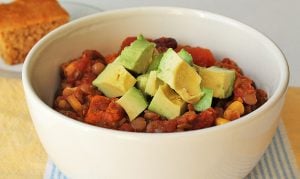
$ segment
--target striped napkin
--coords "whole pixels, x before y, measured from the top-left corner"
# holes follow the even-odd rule
[[[292,152],[286,133],[284,126],[282,120],[277,130],[276,134],[273,139],[272,142],[259,162],[255,168],[244,178],[246,179],[296,179],[300,177],[299,172],[296,167],[295,158]],[[45,172],[44,179],[68,179],[56,166],[52,161],[48,160]]]

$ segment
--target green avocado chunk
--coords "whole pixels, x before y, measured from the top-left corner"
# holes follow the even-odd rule
[[[152,100],[148,108],[149,110],[157,113],[167,118],[168,119],[173,119],[181,115],[186,109],[187,104],[186,106],[185,100],[184,102],[179,95],[166,84],[160,86],[159,87]]]
[[[179,94],[184,101],[194,104],[195,103],[201,98],[202,94],[200,87],[201,79],[199,75],[196,71],[194,67],[190,66],[187,62],[180,58],[180,57],[173,49],[169,48],[164,54],[162,58],[158,68],[157,73],[158,78],[159,78],[166,83]]]
[[[178,55],[190,65],[194,64],[193,63],[193,60],[192,55],[182,48],[178,53]]]
[[[197,103],[193,104],[194,109],[199,112],[199,111],[203,111],[207,109],[208,108],[210,108],[212,103],[213,97],[213,90],[211,89],[206,88],[202,88],[202,91],[204,94],[201,98]]]
[[[112,63],[107,65],[103,72],[98,75],[98,77],[91,83],[95,86],[108,97],[118,97],[123,95],[130,88],[135,84],[136,80],[123,66],[117,63]]]
[[[235,79],[235,72],[236,71],[227,69],[214,66],[212,66],[208,68],[200,68],[199,73],[202,78],[201,86],[205,88],[208,88],[213,90],[213,97],[220,98],[226,98],[232,95],[233,87]]]
[[[140,89],[145,95],[145,91],[147,83],[149,77],[149,73],[147,73],[145,74],[140,75],[136,78],[137,82],[137,88]]]
[[[122,107],[126,112],[128,116],[131,121],[134,119],[147,108],[148,105],[146,100],[141,91],[138,89],[134,87],[131,87],[119,100],[116,101],[119,105],[123,106]]]
[[[156,92],[160,85],[164,84],[165,83],[158,78],[157,77],[157,71],[151,71],[149,74],[149,79],[148,77],[147,83],[145,89],[145,93],[149,94],[150,96],[154,96]]]
[[[138,74],[145,73],[147,70],[152,60],[152,56],[154,48],[155,48],[155,44],[148,41],[141,35],[133,42],[132,42],[130,46],[124,48],[118,58],[117,62],[122,64],[125,68],[134,72]]]
[[[163,55],[163,53],[160,53],[155,49],[153,53],[152,60],[152,61],[148,68],[147,72],[150,72],[154,70],[157,70],[160,63],[161,59]]]

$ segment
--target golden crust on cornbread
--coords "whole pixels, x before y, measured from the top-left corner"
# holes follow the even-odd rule
[[[3,58],[7,64],[17,64],[23,62],[27,54],[34,44],[41,38],[49,32],[55,28],[65,23],[69,20],[69,16],[67,12],[62,8],[56,0],[17,0],[13,2],[8,4],[0,4],[0,54]]]

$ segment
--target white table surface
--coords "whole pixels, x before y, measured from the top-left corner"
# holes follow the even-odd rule
[[[81,3],[85,3],[96,6],[104,10],[108,10],[122,8],[142,6],[174,6],[199,9],[227,16],[233,18],[253,27],[266,35],[274,41],[281,49],[285,55],[289,63],[291,75],[290,82],[290,86],[300,86],[300,34],[300,0],[147,0],[87,0],[83,1],[77,0],[68,0],[71,1],[76,1]]]

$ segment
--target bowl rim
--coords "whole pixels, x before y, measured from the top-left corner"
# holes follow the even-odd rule
[[[244,123],[248,123],[256,119],[254,116],[259,115],[266,111],[271,110],[272,106],[284,96],[288,86],[289,80],[289,70],[288,63],[283,53],[273,40],[257,30],[249,26],[234,19],[221,15],[206,11],[196,9],[176,7],[148,6],[150,7],[138,7],[119,9],[101,12],[84,17],[78,19],[63,25],[49,33],[36,43],[27,56],[24,63],[22,71],[22,81],[27,103],[31,100],[38,104],[41,110],[52,114],[56,119],[61,120],[69,125],[77,127],[80,129],[106,133],[111,135],[133,137],[145,137],[149,138],[162,137],[171,137],[186,136],[198,134],[202,134],[225,130],[229,128],[233,128],[238,127]],[[79,27],[81,23],[90,20],[123,14],[132,13],[154,12],[155,11],[162,13],[180,13],[187,14],[217,21],[221,21],[239,28],[241,28],[256,36],[273,49],[275,54],[282,60],[278,62],[280,65],[282,75],[278,85],[273,94],[267,101],[267,102],[254,111],[236,120],[225,125],[216,126],[202,129],[181,132],[161,133],[150,133],[130,132],[104,128],[103,127],[95,126],[81,122],[66,116],[58,112],[49,106],[43,101],[40,99],[33,88],[31,80],[31,73],[32,65],[37,61],[36,54],[37,53],[46,46],[51,43],[52,39],[62,32],[66,32],[71,29]]]

